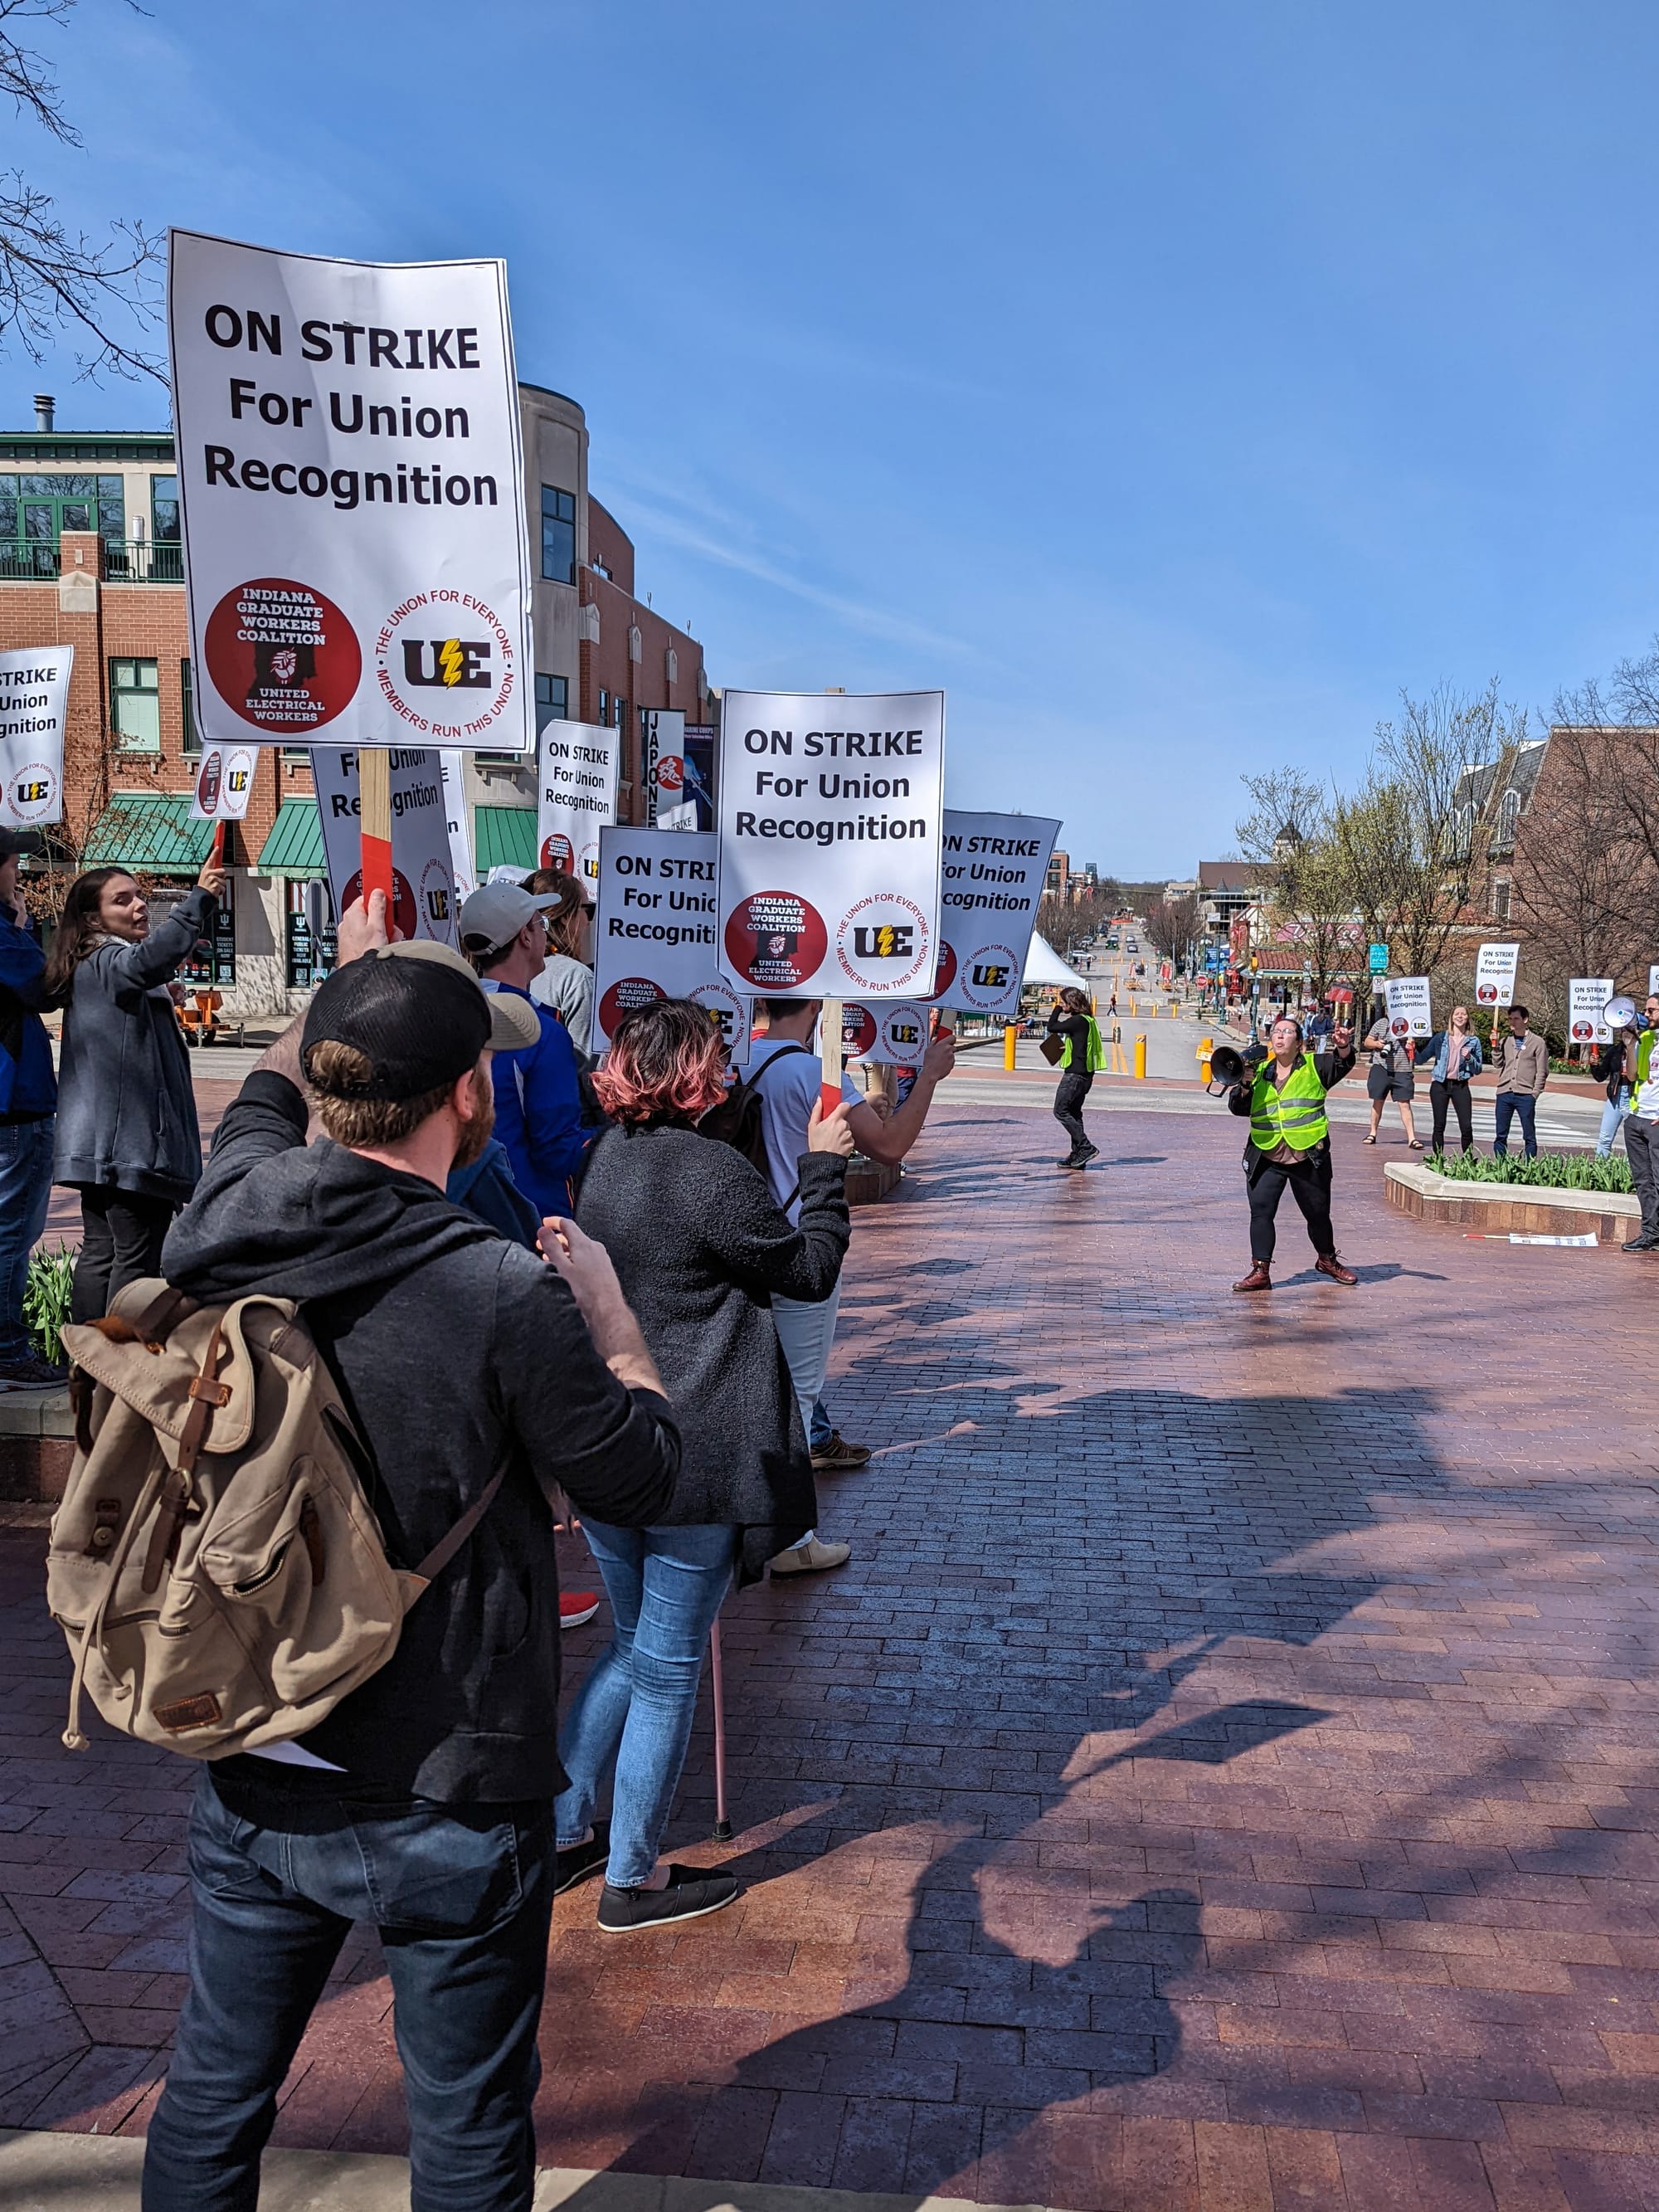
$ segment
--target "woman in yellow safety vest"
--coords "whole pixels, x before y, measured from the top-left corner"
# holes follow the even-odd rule
[[[1052,1111],[1073,1139],[1070,1155],[1058,1164],[1066,1169],[1083,1170],[1099,1150],[1086,1135],[1081,1109],[1104,1059],[1100,1033],[1089,999],[1081,990],[1069,986],[1062,990],[1047,1023],[1048,1035],[1064,1039],[1064,1049],[1059,1064],[1061,1073]]]
[[[1331,1158],[1325,1100],[1328,1090],[1352,1070],[1355,1058],[1352,1030],[1336,1029],[1329,1052],[1307,1053],[1298,1022],[1285,1016],[1273,1023],[1269,1054],[1255,1048],[1255,1062],[1228,1093],[1229,1110],[1250,1121],[1244,1161],[1251,1221],[1252,1269],[1232,1287],[1240,1293],[1269,1290],[1276,1233],[1275,1216],[1285,1191],[1289,1188],[1306,1222],[1318,1272],[1343,1286],[1353,1287],[1359,1279],[1338,1259],[1330,1215]]]

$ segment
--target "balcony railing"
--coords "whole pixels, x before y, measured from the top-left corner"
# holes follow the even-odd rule
[[[149,583],[183,583],[183,550],[180,542],[151,539],[129,542],[106,540],[104,552],[106,578],[110,580]]]
[[[59,548],[58,543],[36,540],[0,542],[0,580],[56,580],[59,574]]]

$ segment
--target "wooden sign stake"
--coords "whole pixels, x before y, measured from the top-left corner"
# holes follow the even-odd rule
[[[827,1117],[841,1102],[843,1065],[843,1003],[840,998],[826,998],[823,1002],[820,1023],[821,1100],[823,1114]]]
[[[388,750],[363,748],[358,753],[360,804],[360,863],[365,908],[371,892],[378,889],[386,895],[388,929],[392,923],[393,880],[392,860],[392,816],[390,793],[390,755]]]

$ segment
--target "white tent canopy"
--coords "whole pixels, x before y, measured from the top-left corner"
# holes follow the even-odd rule
[[[1086,979],[1059,957],[1041,933],[1034,931],[1031,936],[1022,981],[1024,987],[1039,986],[1052,987],[1075,986],[1087,993],[1091,988]]]

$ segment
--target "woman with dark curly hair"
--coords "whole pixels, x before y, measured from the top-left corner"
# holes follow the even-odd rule
[[[665,1000],[629,1012],[619,1024],[594,1086],[612,1123],[592,1152],[577,1203],[580,1227],[605,1247],[660,1372],[683,1440],[672,1522],[641,1530],[582,1522],[611,1602],[614,1639],[582,1686],[561,1736],[567,1784],[556,1806],[561,1889],[606,1866],[598,1924],[610,1933],[664,1924],[719,1909],[738,1893],[733,1877],[658,1863],[658,1851],[689,1743],[705,1644],[728,1586],[759,1579],[769,1560],[810,1529],[817,1515],[812,1474],[802,1419],[769,1305],[773,1293],[821,1301],[835,1288],[849,1237],[844,1169],[853,1147],[845,1106],[813,1116],[800,1171],[799,1226],[793,1225],[757,1170],[736,1148],[698,1133],[697,1121],[725,1093],[724,1045],[707,1012],[688,1000]],[[611,1820],[595,1819],[599,1790],[615,1765]]]

